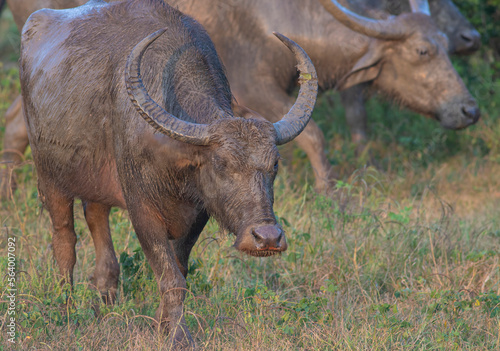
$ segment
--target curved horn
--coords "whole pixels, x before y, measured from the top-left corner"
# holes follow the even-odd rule
[[[430,16],[430,10],[428,0],[409,0],[412,11],[412,12],[416,13],[418,12],[423,13],[429,16]]]
[[[149,95],[142,81],[140,72],[140,68],[142,57],[148,46],[164,33],[167,29],[161,29],[145,38],[134,47],[128,57],[125,72],[125,78],[127,90],[131,101],[141,116],[154,128],[158,131],[174,139],[191,144],[198,145],[207,145],[209,142],[208,126],[203,124],[197,124],[184,121],[176,117],[169,113],[155,102]]]
[[[321,3],[326,10],[330,13],[340,22],[352,30],[371,37],[388,40],[400,39],[406,36],[406,32],[402,26],[394,19],[398,17],[393,17],[386,20],[376,20],[361,16],[345,8],[339,4],[337,0],[320,0]]]
[[[288,113],[279,121],[273,124],[277,134],[276,145],[282,145],[292,140],[299,135],[306,126],[310,119],[316,100],[318,88],[318,80],[315,68],[310,59],[303,49],[293,41],[278,33],[274,32],[272,33],[287,46],[294,54],[298,63],[297,67],[300,73],[299,81],[300,85],[299,94],[296,101]]]

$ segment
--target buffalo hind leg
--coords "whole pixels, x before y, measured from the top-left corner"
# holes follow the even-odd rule
[[[327,192],[332,188],[332,183],[337,176],[333,170],[331,165],[326,156],[325,139],[323,133],[315,122],[311,119],[306,127],[303,131],[295,140],[298,144],[306,153],[311,163],[315,176],[315,190],[319,193]]]
[[[159,307],[156,313],[156,319],[162,326],[166,326],[170,333],[170,341],[174,349],[192,347],[194,342],[188,330],[183,311],[183,307],[186,290],[186,281],[178,266],[171,242],[168,238],[168,230],[164,222],[153,207],[138,201],[139,196],[133,196],[133,203],[128,202],[128,209],[131,220],[142,248],[149,263],[155,275],[158,285],[161,297]],[[172,213],[173,216],[179,216],[182,214]]]
[[[29,143],[27,129],[23,118],[22,107],[22,99],[19,95],[6,112],[5,117],[6,122],[4,138],[4,145],[2,159],[2,164],[0,167],[0,198],[6,198],[9,196],[10,192],[16,190],[16,182],[12,172],[13,166],[21,162],[24,153]]]
[[[103,300],[107,304],[115,303],[118,284],[120,269],[116,256],[111,236],[109,225],[109,214],[112,207],[93,202],[86,202],[84,205],[84,212],[86,221],[92,237],[96,253],[96,267],[91,279],[92,282],[100,292]]]
[[[53,228],[52,245],[55,258],[61,274],[64,278],[61,284],[69,283],[73,286],[73,271],[76,260],[76,254],[75,247],[77,240],[76,234],[74,230],[73,203],[73,199],[67,196],[54,186],[49,183],[44,183],[40,174],[39,177],[39,187],[40,197],[43,203],[49,212]]]

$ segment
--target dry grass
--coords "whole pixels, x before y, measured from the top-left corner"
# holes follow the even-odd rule
[[[288,252],[277,258],[252,258],[236,252],[230,247],[233,239],[218,232],[217,224],[210,222],[193,252],[186,311],[188,322],[199,347],[208,350],[333,350],[432,350],[494,350],[499,348],[500,290],[498,217],[493,215],[495,200],[483,195],[484,212],[479,204],[461,216],[472,197],[469,188],[459,185],[474,179],[470,170],[457,172],[452,163],[440,168],[437,176],[419,178],[427,184],[420,196],[410,196],[408,190],[416,175],[394,181],[393,176],[372,170],[360,171],[344,184],[337,197],[346,206],[339,206],[337,201],[314,194],[309,186],[295,187],[297,180],[284,169],[276,181],[276,212],[285,224],[290,245]],[[133,254],[139,245],[124,211],[119,210],[112,214],[112,227],[117,255],[125,253],[138,270],[135,276],[122,276],[120,302],[114,307],[103,306],[88,279],[94,267],[94,250],[80,209],[77,204],[78,260],[75,273],[76,286],[73,292],[61,288],[51,253],[48,213],[40,213],[32,166],[27,164],[20,173],[22,187],[11,201],[4,201],[0,211],[4,238],[7,233],[18,238],[18,347],[51,350],[145,350],[165,348],[166,336],[157,332],[152,318],[158,299],[157,289],[143,256]],[[482,167],[480,180],[475,185],[480,193],[486,193],[495,184],[498,165],[485,163]],[[6,245],[0,249],[1,269],[6,271]],[[0,328],[0,344],[7,348],[5,328]]]

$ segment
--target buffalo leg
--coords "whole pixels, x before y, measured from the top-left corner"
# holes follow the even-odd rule
[[[73,285],[73,271],[76,260],[76,254],[75,247],[77,240],[76,234],[74,230],[73,205],[73,199],[66,196],[54,186],[44,183],[39,174],[39,187],[40,197],[43,203],[49,212],[53,227],[52,245],[55,258],[61,274],[64,277],[63,284],[67,282]]]
[[[2,159],[2,166],[0,169],[0,198],[7,198],[11,190],[14,191],[16,187],[15,177],[11,177],[13,166],[21,162],[24,153],[29,143],[28,138],[27,130],[24,122],[22,110],[22,100],[20,95],[16,99],[6,112],[6,126],[4,138],[4,145]]]
[[[112,304],[116,299],[116,295],[120,270],[113,245],[109,225],[109,214],[111,207],[93,202],[88,202],[84,204],[84,210],[85,218],[92,236],[96,253],[96,267],[91,280],[100,292],[105,303]]]
[[[362,85],[356,85],[356,86],[341,92],[341,101],[344,106],[346,119],[351,134],[351,138],[354,143],[361,146],[361,148],[366,141],[367,131],[367,118],[365,106],[365,98],[363,94],[363,89]]]
[[[321,193],[329,190],[331,186],[331,182],[335,175],[332,169],[331,165],[326,156],[325,140],[324,135],[316,123],[311,119],[308,124],[301,134],[295,139],[298,144],[306,153],[311,163],[315,176],[315,190]]]
[[[351,140],[356,146],[356,153],[358,157],[364,153],[367,145],[367,115],[365,105],[366,99],[363,93],[364,90],[363,83],[341,92],[341,99],[345,109],[346,120],[351,134]],[[370,152],[368,155],[368,163],[379,168],[379,163],[374,159]]]
[[[190,253],[192,249],[209,218],[208,214],[204,211],[199,214],[190,230],[188,234],[178,239],[171,241],[173,246],[179,268],[184,277],[186,277],[188,272],[188,262]]]
[[[159,307],[156,314],[156,318],[162,326],[166,323],[171,334],[171,342],[177,347],[186,347],[194,344],[186,323],[183,313],[183,306],[186,290],[186,281],[177,264],[175,254],[168,236],[168,230],[164,222],[152,207],[134,200],[132,204],[128,203],[128,208],[131,220],[142,248],[149,263],[155,275],[161,296]],[[140,196],[132,196],[131,199],[136,199]],[[182,216],[176,213],[177,216]]]

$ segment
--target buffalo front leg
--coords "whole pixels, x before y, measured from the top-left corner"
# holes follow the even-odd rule
[[[76,254],[75,247],[77,240],[76,234],[74,230],[73,205],[73,199],[68,197],[55,187],[49,183],[45,184],[40,174],[39,176],[39,192],[44,206],[48,209],[53,227],[52,245],[55,258],[61,274],[63,277],[62,284],[68,283],[73,284],[73,271],[76,260]]]
[[[103,300],[107,304],[115,303],[120,269],[115,253],[111,236],[109,225],[109,214],[111,207],[97,203],[87,201],[84,205],[84,210],[85,218],[92,236],[96,253],[96,267],[91,280],[100,292]]]
[[[366,142],[367,134],[367,116],[365,106],[365,98],[363,92],[364,90],[363,85],[356,85],[344,91],[340,92],[341,100],[345,110],[346,121],[350,131],[352,142],[358,145],[362,145]]]
[[[208,214],[202,210],[196,218],[188,234],[178,239],[171,241],[179,268],[184,277],[186,277],[188,272],[188,266],[189,256],[192,249],[209,218]]]
[[[347,122],[351,135],[351,140],[356,146],[356,155],[359,157],[366,153],[367,143],[367,114],[365,106],[366,100],[364,93],[365,88],[363,84],[359,84],[341,92],[341,99],[345,109],[346,122]],[[377,167],[379,167],[379,163],[373,157],[369,151],[368,154],[368,163]]]
[[[10,192],[16,190],[16,182],[12,172],[14,166],[22,161],[24,153],[29,143],[27,129],[23,119],[22,106],[22,100],[21,96],[18,96],[6,112],[5,116],[6,121],[3,152],[0,170],[0,198],[6,198],[9,196]]]
[[[160,325],[167,327],[170,333],[170,340],[174,348],[183,348],[192,347],[194,343],[187,327],[183,312],[183,306],[186,290],[186,281],[177,264],[175,255],[169,237],[167,227],[161,216],[157,213],[156,209],[138,201],[134,201],[133,205],[128,205],[129,214],[137,236],[147,259],[155,275],[161,296],[159,307],[156,313],[156,318]],[[139,198],[139,196],[134,196],[133,199]]]

